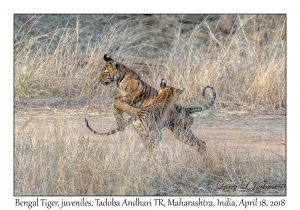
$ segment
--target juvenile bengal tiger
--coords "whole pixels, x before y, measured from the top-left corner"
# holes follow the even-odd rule
[[[157,96],[153,99],[148,101],[144,107],[140,108],[135,108],[131,106],[120,101],[116,101],[115,107],[122,106],[124,112],[132,116],[133,126],[140,136],[145,144],[147,149],[151,154],[155,150],[156,146],[160,141],[162,136],[161,129],[168,126],[169,122],[168,120],[169,118],[170,112],[173,106],[174,102],[178,97],[184,90],[184,88],[177,89],[173,87],[167,86],[165,80],[161,78],[160,90]]]
[[[114,98],[114,114],[117,124],[117,128],[109,132],[100,133],[92,129],[89,125],[87,119],[85,119],[86,124],[89,129],[96,134],[101,135],[110,135],[120,131],[124,130],[125,126],[129,124],[124,121],[122,114],[127,104],[135,108],[141,108],[145,106],[147,102],[153,99],[158,95],[158,91],[142,80],[137,73],[132,70],[121,63],[114,60],[105,54],[104,57],[106,64],[100,72],[99,78],[99,82],[105,85],[115,82],[117,87],[116,90],[119,96]],[[202,107],[193,107],[185,108],[175,104],[170,111],[168,122],[168,128],[172,131],[176,138],[184,143],[195,147],[199,151],[206,151],[206,143],[194,136],[191,130],[191,126],[193,123],[193,118],[192,113],[199,112],[208,109],[214,102],[216,98],[216,92],[212,86],[206,86],[203,90],[203,96],[204,96],[206,88],[211,88],[213,95],[210,101]],[[119,107],[115,107],[117,103]]]

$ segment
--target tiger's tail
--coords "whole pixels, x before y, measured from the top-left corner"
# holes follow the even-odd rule
[[[131,117],[122,125],[117,127],[117,128],[107,132],[102,133],[100,132],[95,131],[94,129],[89,126],[88,121],[85,117],[85,121],[87,128],[95,134],[104,136],[111,135],[123,130],[124,127],[126,127],[126,125],[131,123],[133,121],[133,117]]]
[[[214,88],[212,86],[208,85],[209,86],[204,87],[202,94],[204,98],[205,94],[205,90],[208,88],[210,88],[212,91],[212,97],[210,101],[210,102],[207,103],[207,106],[211,106],[215,101],[216,97],[216,92]]]
[[[204,88],[202,92],[203,97],[205,96],[205,92],[207,88],[208,88],[212,90],[212,97],[210,101],[203,106],[199,107],[191,107],[185,108],[187,112],[188,111],[191,115],[191,113],[200,112],[206,110],[210,108],[210,106],[212,106],[215,101],[216,97],[216,92],[214,88],[211,86],[209,85],[205,87]]]

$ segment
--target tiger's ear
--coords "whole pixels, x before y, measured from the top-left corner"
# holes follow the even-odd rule
[[[104,56],[104,60],[107,61],[113,60],[111,57],[106,54]]]
[[[166,87],[167,85],[166,86],[166,82],[162,77],[160,87],[161,89]]]
[[[176,89],[176,93],[179,95],[186,89],[184,88],[178,88],[180,89]]]

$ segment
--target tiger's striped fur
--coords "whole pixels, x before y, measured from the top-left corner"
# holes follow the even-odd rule
[[[121,63],[114,60],[105,54],[103,59],[107,62],[99,74],[99,82],[105,85],[107,85],[115,81],[117,86],[116,90],[119,96],[114,99],[114,114],[117,124],[117,129],[107,132],[101,133],[94,130],[89,126],[87,119],[85,119],[87,127],[96,134],[101,135],[110,135],[120,131],[124,130],[125,126],[129,124],[132,119],[129,119],[129,123],[125,121],[122,115],[127,104],[133,108],[143,108],[150,101],[158,95],[158,91],[142,80],[137,73],[132,70]],[[187,108],[174,104],[171,109],[168,121],[168,128],[173,132],[177,139],[189,145],[196,146],[198,151],[205,149],[205,142],[195,137],[190,128],[194,121],[191,113],[199,112],[208,109],[214,102],[216,98],[216,92],[212,86],[206,86],[203,91],[204,96],[206,88],[212,89],[213,95],[210,101],[202,107],[189,107]],[[123,105],[119,105],[122,101]],[[119,104],[117,108],[116,104]]]
[[[130,113],[133,117],[133,126],[140,136],[145,143],[147,148],[150,153],[153,153],[157,144],[158,144],[161,139],[162,134],[161,133],[161,129],[168,126],[169,122],[168,122],[170,111],[173,107],[173,103],[184,90],[184,88],[176,89],[169,86],[167,87],[164,79],[162,79],[160,84],[161,89],[159,92],[157,97],[148,102],[145,106],[140,109],[134,108],[136,109],[131,109],[132,107],[127,104],[126,109],[125,107],[124,111],[129,114]]]

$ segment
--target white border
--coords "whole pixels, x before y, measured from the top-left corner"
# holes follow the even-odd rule
[[[13,193],[13,87],[13,13],[20,13],[107,13],[111,14],[118,13],[160,13],[164,14],[187,13],[287,13],[287,95],[288,99],[287,118],[287,146],[288,156],[287,173],[288,177],[287,184],[287,197],[285,197],[287,204],[284,208],[295,207],[299,205],[298,201],[299,181],[296,177],[299,177],[299,161],[296,155],[299,154],[298,148],[299,140],[297,137],[299,127],[297,119],[299,115],[299,105],[297,84],[299,84],[299,64],[295,61],[299,60],[299,13],[296,9],[298,5],[292,2],[271,0],[263,1],[259,0],[245,1],[236,0],[234,1],[224,1],[220,0],[208,1],[165,1],[159,0],[143,1],[138,0],[90,1],[84,1],[80,2],[72,1],[35,1],[32,0],[28,1],[12,1],[8,3],[2,3],[1,14],[1,66],[1,78],[2,80],[0,89],[2,98],[1,109],[1,129],[2,133],[1,138],[2,143],[1,148],[1,189],[1,209],[15,209]],[[232,198],[240,200],[240,196]],[[277,201],[280,197],[274,197]],[[271,199],[272,197],[266,197],[266,199]]]

